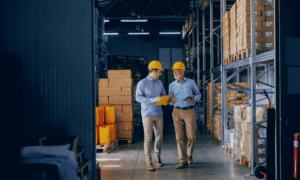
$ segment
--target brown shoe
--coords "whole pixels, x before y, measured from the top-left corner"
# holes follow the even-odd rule
[[[193,162],[193,158],[192,157],[188,157],[188,164],[192,164]]]
[[[175,167],[177,168],[175,169],[180,169],[185,167],[188,166],[188,163],[181,163]]]
[[[163,166],[163,163],[162,163],[160,158],[159,157],[155,157],[157,158],[154,158],[158,166]]]
[[[153,162],[149,162],[148,164],[147,162],[147,169],[150,171],[154,171],[155,169],[152,163]]]

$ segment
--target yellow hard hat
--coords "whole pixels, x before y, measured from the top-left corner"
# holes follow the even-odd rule
[[[176,70],[181,69],[185,71],[185,65],[181,62],[176,62],[173,66],[171,70]]]
[[[159,61],[153,60],[155,61],[151,61],[148,66],[148,69],[152,69],[165,70],[163,69],[162,69],[161,63]]]

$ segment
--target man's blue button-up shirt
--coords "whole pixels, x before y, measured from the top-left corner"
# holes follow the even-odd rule
[[[141,103],[141,114],[149,116],[162,116],[163,114],[162,107],[160,106],[155,106],[156,102],[152,102],[155,97],[160,97],[166,95],[166,92],[163,86],[163,83],[159,80],[158,79],[153,81],[153,79],[148,76],[147,77],[138,82],[136,92],[136,101],[140,103]]]
[[[183,81],[182,83],[177,80],[176,80],[169,85],[169,94],[173,96],[177,101],[177,103],[175,104],[171,103],[173,102],[171,101],[170,105],[174,105],[176,107],[186,107],[195,105],[195,102],[199,101],[201,97],[201,94],[198,89],[194,80],[187,78],[184,77]],[[193,95],[197,95],[195,97],[195,101],[192,103],[184,99],[186,98]]]

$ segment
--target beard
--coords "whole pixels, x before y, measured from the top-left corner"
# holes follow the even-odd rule
[[[177,80],[182,77],[183,73],[182,72],[178,75],[174,75],[174,78]]]

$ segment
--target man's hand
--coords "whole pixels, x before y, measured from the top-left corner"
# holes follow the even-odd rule
[[[187,99],[189,100],[188,101],[191,103],[192,103],[196,100],[192,97]]]
[[[171,100],[170,98],[167,102],[166,100],[166,103],[163,105],[167,105],[170,104]]]
[[[153,97],[153,102],[157,102],[162,98],[160,97],[155,97],[154,99]]]
[[[172,103],[176,104],[177,102],[177,101],[172,95]]]

